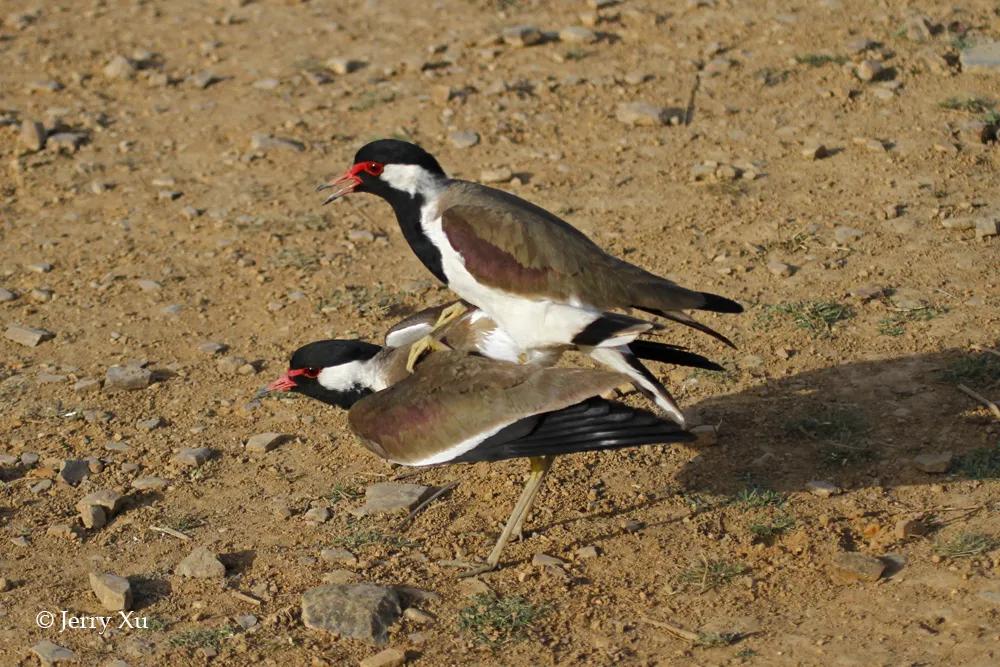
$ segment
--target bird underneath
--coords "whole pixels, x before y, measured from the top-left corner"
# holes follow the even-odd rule
[[[358,150],[352,167],[341,177],[320,188],[332,190],[324,204],[353,192],[367,192],[380,197],[391,205],[405,239],[426,268],[460,297],[488,314],[524,353],[564,346],[586,347],[599,362],[636,377],[623,348],[657,325],[613,311],[636,309],[696,328],[732,346],[731,340],[682,312],[691,309],[727,313],[743,312],[740,304],[719,295],[687,289],[605,252],[581,232],[553,214],[512,194],[471,182],[449,178],[434,157],[414,143],[387,139],[371,142]],[[443,313],[438,327],[463,313],[461,305]],[[660,408],[669,412],[667,399],[661,395]]]
[[[637,446],[692,441],[692,434],[646,411],[600,397],[627,379],[619,373],[599,369],[556,368],[510,363],[455,351],[433,351],[419,359],[412,373],[407,370],[408,346],[386,348],[359,340],[323,340],[304,345],[293,353],[288,370],[263,391],[268,392],[292,391],[347,410],[349,426],[369,451],[384,459],[410,467],[523,458],[530,459],[532,473],[485,564],[465,574],[473,574],[496,569],[505,544],[519,531],[555,455]]]

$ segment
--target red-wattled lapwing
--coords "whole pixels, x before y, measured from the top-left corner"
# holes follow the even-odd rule
[[[344,175],[319,189],[332,189],[324,204],[352,192],[371,192],[392,205],[405,239],[425,266],[464,300],[484,310],[524,351],[566,345],[591,348],[602,363],[636,377],[621,348],[652,327],[650,323],[608,311],[633,308],[692,326],[732,346],[730,340],[681,311],[691,309],[728,313],[743,312],[740,304],[718,295],[690,290],[610,255],[571,225],[549,212],[511,194],[471,182],[448,178],[436,159],[417,145],[397,140],[377,140],[358,150],[353,165]],[[444,312],[439,325],[463,312],[461,304]]]
[[[454,319],[440,326],[441,313],[452,307],[452,302],[425,309],[395,324],[386,334],[385,344],[388,348],[415,344],[426,336],[431,336],[446,348],[476,354],[499,360],[548,366],[556,364],[569,346],[551,347],[540,350],[525,351],[483,311],[466,303],[466,311]],[[628,375],[634,387],[679,424],[685,426],[684,416],[668,391],[640,360],[656,361],[669,364],[720,371],[722,367],[706,358],[678,346],[647,340],[635,340],[614,351],[629,364]],[[590,353],[602,362],[602,349]],[[615,363],[607,365],[616,370]]]
[[[510,363],[454,351],[434,351],[419,359],[411,375],[407,367],[409,347],[386,348],[356,340],[327,340],[307,344],[292,354],[289,371],[269,385],[266,391],[293,391],[348,410],[349,425],[369,450],[384,459],[411,467],[525,457],[531,460],[530,478],[485,565],[467,574],[489,571],[498,565],[501,552],[529,510],[544,475],[556,455],[650,444],[689,441],[694,437],[676,425],[643,410],[598,397],[624,382],[626,377],[613,371],[546,367]]]

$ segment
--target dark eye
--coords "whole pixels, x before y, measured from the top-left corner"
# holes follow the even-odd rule
[[[375,162],[370,162],[365,165],[364,170],[369,174],[373,176],[379,176],[383,171],[385,165]]]
[[[303,370],[302,375],[308,378],[313,379],[317,378],[320,373],[320,369],[314,368],[307,368]]]

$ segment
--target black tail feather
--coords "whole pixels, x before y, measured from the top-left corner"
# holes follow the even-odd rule
[[[722,342],[736,350],[735,344],[730,339],[682,312],[674,311],[669,312],[646,308],[639,308],[639,309],[685,325],[703,332]]]
[[[452,462],[497,461],[511,458],[555,455],[656,444],[693,441],[694,436],[673,423],[664,421],[647,411],[598,398],[593,398],[564,409],[527,418],[509,426],[483,441],[472,450],[456,458]]]
[[[745,310],[742,305],[732,300],[722,296],[705,292],[700,293],[704,300],[704,304],[698,307],[699,310],[704,310],[712,312],[727,313],[741,313]]]
[[[630,351],[637,357],[641,359],[680,366],[699,368],[715,371],[723,371],[723,367],[701,355],[686,350],[678,346],[646,340],[636,340],[629,344]]]

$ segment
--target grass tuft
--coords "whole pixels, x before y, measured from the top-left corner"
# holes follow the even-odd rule
[[[781,534],[795,526],[796,522],[791,516],[785,515],[779,515],[765,523],[758,523],[752,524],[749,528],[752,534],[757,538],[761,540],[768,540]]]
[[[832,336],[832,328],[834,324],[852,318],[855,314],[850,306],[835,302],[813,301],[805,301],[793,303],[765,306],[765,313],[781,315],[792,320],[796,326],[809,332],[813,337],[826,338]]]
[[[735,577],[746,572],[748,568],[744,565],[723,560],[709,560],[703,559],[680,573],[678,579],[681,583],[698,585],[702,593],[728,583]]]
[[[944,369],[941,374],[942,379],[952,382],[987,387],[1000,383],[1000,357],[985,352],[980,354],[963,356]]]
[[[1000,479],[1000,444],[997,445],[976,449],[960,457],[954,467],[954,472],[972,479]]]
[[[950,97],[939,103],[939,107],[943,109],[973,113],[987,113],[993,109],[994,103],[989,99],[978,97],[967,97],[963,98],[957,97]]]
[[[782,494],[774,490],[755,485],[743,489],[736,494],[735,501],[738,505],[748,509],[751,508],[774,507],[781,506],[786,501],[786,497]]]
[[[820,451],[821,459],[828,464],[840,467],[872,460],[875,455],[868,440],[869,426],[864,416],[856,409],[844,406],[829,406],[818,412],[791,420],[784,425],[789,433],[803,435],[812,440],[827,445]]]
[[[335,536],[330,543],[334,546],[349,549],[357,549],[376,544],[383,545],[390,548],[400,549],[414,547],[417,543],[399,536],[387,534],[375,529],[357,525],[350,525],[348,534]]]
[[[879,333],[883,335],[894,336],[902,335],[905,331],[905,325],[911,322],[932,320],[940,315],[945,311],[930,307],[920,308],[897,312],[881,320],[879,324]]]
[[[360,489],[355,486],[341,483],[337,483],[326,496],[332,501],[353,501],[365,495]]]
[[[987,535],[979,533],[966,532],[960,534],[949,540],[937,544],[935,550],[941,556],[953,559],[970,557],[983,554],[997,547],[1000,543],[997,539]]]
[[[218,649],[222,641],[232,636],[234,632],[232,628],[226,626],[219,628],[200,628],[178,633],[170,637],[169,644],[174,647],[182,647],[199,648],[210,647]]]
[[[459,628],[473,637],[476,642],[496,648],[525,638],[532,624],[546,613],[546,609],[533,605],[521,596],[508,596],[500,597],[484,592],[473,597],[470,604],[459,611]]]

